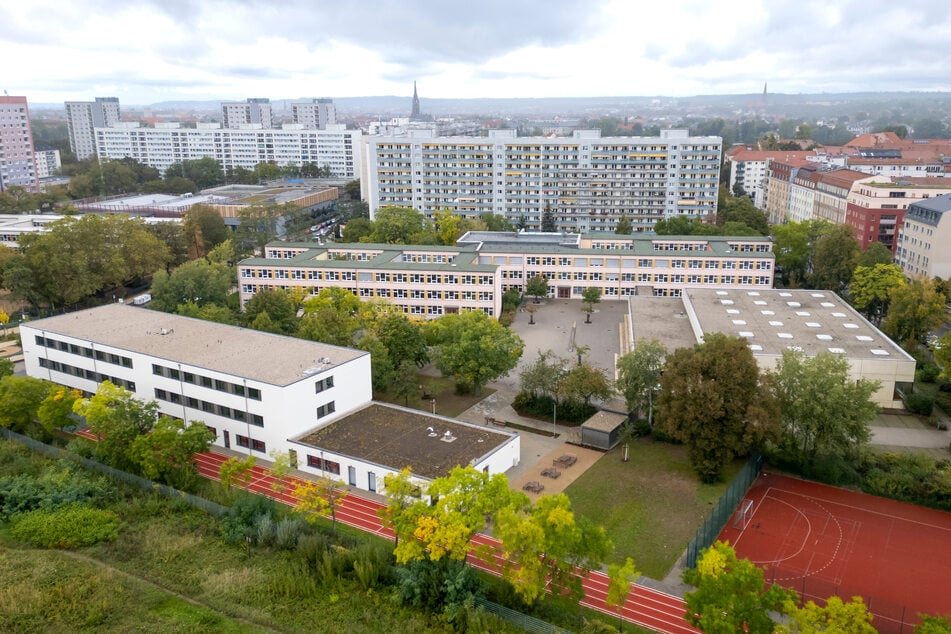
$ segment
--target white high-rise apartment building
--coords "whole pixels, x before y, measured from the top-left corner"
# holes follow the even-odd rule
[[[244,102],[222,102],[221,106],[222,112],[222,127],[229,129],[239,129],[250,124],[258,124],[265,129],[273,128],[273,117],[271,104],[267,98],[249,98]]]
[[[636,230],[650,230],[658,220],[678,216],[702,217],[716,213],[722,141],[721,137],[691,137],[686,130],[664,130],[659,137],[601,137],[598,130],[575,131],[571,137],[517,137],[515,130],[491,130],[488,137],[437,137],[430,131],[413,131],[407,137],[367,137],[361,182],[372,216],[381,206],[410,206],[430,217],[439,209],[449,208],[459,214],[472,217],[487,213],[503,215],[513,222],[539,229],[544,211],[550,207],[558,230],[574,232],[613,231],[622,215],[630,219]]]
[[[23,96],[10,96],[2,95],[0,99],[0,192],[4,192],[11,186],[19,186],[31,191],[38,191],[37,172],[27,98]]]
[[[321,167],[328,166],[335,177],[353,179],[359,176],[361,134],[360,130],[348,130],[342,124],[328,125],[326,130],[307,129],[299,124],[286,124],[280,129],[263,128],[260,124],[244,124],[241,129],[226,129],[215,123],[201,123],[195,128],[183,128],[177,123],[161,123],[153,127],[141,127],[135,121],[95,130],[97,149],[100,159],[117,160],[128,156],[163,173],[173,163],[210,157],[216,159],[225,170],[240,167],[251,170],[259,163],[272,162],[277,165],[313,163]]]
[[[302,102],[291,103],[294,123],[302,125],[306,128],[313,129],[325,129],[328,125],[332,125],[336,124],[336,115],[335,106],[332,99],[326,98],[320,98]]]
[[[94,102],[69,101],[65,103],[68,133],[71,149],[79,161],[95,155],[96,147],[94,129],[98,127],[107,127],[117,124],[120,120],[120,107],[118,98],[112,97],[97,97]]]

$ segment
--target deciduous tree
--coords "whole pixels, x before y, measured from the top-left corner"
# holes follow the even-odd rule
[[[42,427],[50,432],[76,423],[73,417],[73,406],[76,401],[82,398],[81,390],[68,388],[63,386],[53,385],[39,407],[37,417]]]
[[[32,377],[9,375],[0,379],[0,427],[7,428],[15,432],[23,432],[28,428],[36,417],[40,407],[50,391],[52,384],[44,380]]]
[[[619,631],[623,631],[622,610],[629,596],[631,587],[640,574],[636,567],[632,558],[627,557],[624,565],[610,564],[608,568],[608,590],[605,602],[608,606],[617,607],[619,620]]]
[[[875,634],[879,631],[871,624],[873,617],[861,597],[855,595],[850,602],[844,602],[839,596],[830,596],[822,607],[810,600],[801,607],[792,599],[786,599],[783,611],[788,620],[777,625],[775,632],[779,634],[817,634],[835,632],[854,634]]]
[[[794,460],[804,469],[810,470],[819,454],[834,455],[848,460],[854,458],[859,450],[871,437],[869,424],[879,409],[869,398],[880,386],[880,382],[861,379],[856,381],[850,378],[848,361],[842,356],[824,352],[810,358],[798,351],[784,350],[776,374],[783,430],[782,444],[784,457]]]
[[[109,464],[118,468],[134,471],[138,465],[130,453],[130,448],[137,437],[146,434],[152,430],[158,417],[158,404],[154,401],[145,403],[136,399],[131,392],[108,381],[104,381],[99,386],[95,394],[90,397],[76,401],[73,406],[74,412],[85,418],[89,431],[96,435],[99,441],[96,446],[96,454]]]
[[[424,216],[414,208],[391,206],[380,207],[375,214],[374,231],[369,241],[390,244],[407,244],[412,243],[412,237],[422,232],[424,227]]]
[[[239,486],[245,490],[249,486],[253,473],[253,469],[256,464],[256,458],[250,455],[244,458],[231,457],[220,464],[219,471],[219,480],[226,494],[230,494],[232,487]]]
[[[394,532],[395,547],[399,545],[400,535],[410,536],[415,527],[416,518],[408,512],[412,507],[421,501],[422,491],[421,483],[413,479],[411,467],[404,467],[398,473],[384,476],[383,480],[386,505],[377,511],[382,523]]]
[[[452,376],[479,394],[487,383],[506,374],[516,366],[523,350],[524,344],[520,337],[481,311],[471,311],[459,314],[447,314],[427,324],[428,339],[432,342],[436,366],[445,376]]]
[[[624,395],[628,411],[639,415],[647,408],[649,424],[653,425],[653,406],[663,368],[667,350],[659,341],[653,339],[636,342],[632,351],[618,358],[617,365],[618,377],[616,381],[616,388]]]
[[[339,481],[328,478],[322,478],[317,480],[311,480],[296,485],[293,491],[293,496],[298,500],[296,510],[302,513],[309,522],[314,523],[321,517],[330,517],[334,532],[336,528],[336,513],[347,494],[346,490]]]
[[[770,617],[770,612],[779,612],[788,600],[794,600],[796,594],[777,585],[766,587],[763,572],[748,560],[737,558],[734,550],[726,543],[719,541],[702,553],[695,568],[684,571],[683,580],[697,589],[685,595],[687,621],[707,634],[734,634],[738,632],[746,632],[750,634],[772,634],[776,625]]]
[[[661,392],[658,404],[658,424],[666,433],[679,439],[688,446],[691,464],[704,482],[718,481],[726,464],[735,457],[745,455],[769,438],[777,437],[779,420],[778,401],[773,383],[768,376],[761,375],[757,364],[745,340],[717,333],[705,335],[705,341],[690,348],[678,349],[668,356],[661,382]]]
[[[601,302],[601,289],[597,287],[586,287],[582,293],[582,301],[584,305],[583,309],[586,314],[586,323],[591,323],[590,319],[591,314],[594,310],[594,305]]]
[[[209,262],[205,258],[184,263],[170,274],[162,270],[156,272],[153,278],[151,307],[166,312],[175,311],[179,305],[193,303],[199,307],[210,304],[225,306],[234,285],[234,271],[225,264]]]
[[[534,298],[535,304],[539,303],[540,298],[548,295],[548,280],[540,274],[529,279],[526,283],[526,293]]]
[[[876,264],[870,267],[866,266],[857,266],[854,271],[849,290],[849,298],[854,307],[860,311],[871,321],[876,324],[880,323],[887,312],[892,289],[905,285],[905,277],[902,268],[895,264]]]
[[[588,363],[581,363],[573,367],[559,382],[557,393],[571,400],[581,400],[587,405],[593,397],[602,400],[610,398],[614,393],[614,389],[604,370],[595,367]]]
[[[870,244],[867,249],[861,252],[856,262],[856,266],[874,267],[877,264],[893,264],[893,254],[891,249],[880,242],[877,241]]]
[[[940,324],[944,314],[945,298],[943,294],[939,293],[933,280],[914,276],[907,284],[893,288],[890,293],[890,300],[888,312],[882,323],[882,330],[909,351],[916,349],[918,345],[925,341],[928,333],[936,328]]]
[[[182,227],[189,249],[190,257],[194,259],[204,257],[213,248],[228,239],[230,231],[226,226],[220,213],[212,207],[202,204],[195,204],[184,213]]]
[[[206,451],[214,440],[214,434],[207,426],[200,422],[193,422],[187,426],[183,421],[162,415],[149,434],[140,435],[133,440],[128,450],[128,458],[136,464],[144,476],[153,480],[160,480],[172,486],[182,488],[193,483],[197,477],[197,468],[192,459],[194,454]]]
[[[813,269],[809,281],[812,288],[831,290],[840,294],[847,286],[852,277],[859,252],[859,247],[850,225],[826,225],[816,241],[813,257]]]
[[[248,302],[245,308],[245,318],[249,324],[254,322],[255,318],[264,313],[268,315],[271,321],[282,334],[290,334],[297,329],[296,305],[293,299],[282,289],[276,288],[270,289],[266,288],[255,293]]]

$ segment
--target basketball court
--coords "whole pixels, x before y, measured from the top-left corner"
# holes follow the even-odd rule
[[[880,632],[911,632],[918,613],[951,614],[951,514],[762,471],[719,538],[732,544],[740,557],[749,559],[764,569],[767,581],[795,589],[804,599],[823,600],[835,594],[847,600],[856,595],[863,597],[875,617],[873,624]]]

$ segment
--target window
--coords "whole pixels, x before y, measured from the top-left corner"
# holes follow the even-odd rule
[[[333,376],[329,376],[320,380],[315,383],[315,392],[319,393],[327,389],[334,387],[334,383]]]
[[[327,403],[318,407],[317,410],[317,419],[322,418],[334,412],[335,412],[335,404],[334,400]]]

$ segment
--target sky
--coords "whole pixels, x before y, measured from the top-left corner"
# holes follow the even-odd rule
[[[759,93],[767,81],[771,93],[890,91],[951,91],[951,14],[947,0],[483,0],[185,0],[0,0],[0,89],[40,104],[115,95],[125,105],[187,100],[411,95],[414,79],[423,98],[654,96]]]

